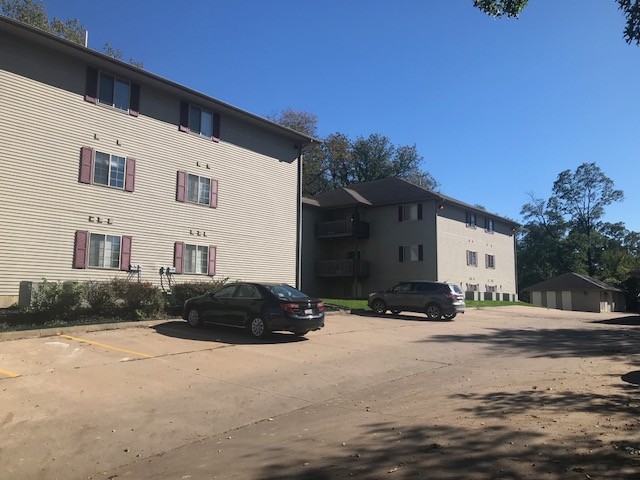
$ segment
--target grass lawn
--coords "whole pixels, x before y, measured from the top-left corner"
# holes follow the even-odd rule
[[[322,300],[327,304],[346,309],[357,310],[370,310],[367,304],[367,300],[351,299],[332,299],[326,298]],[[488,300],[479,301],[469,300],[465,300],[465,303],[468,308],[476,308],[517,305],[524,306],[534,306],[530,304],[522,302],[494,301]]]

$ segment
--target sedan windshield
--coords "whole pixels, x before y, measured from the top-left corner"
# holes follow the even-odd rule
[[[303,298],[309,297],[301,291],[295,289],[288,285],[284,284],[282,285],[264,285],[264,289],[265,288],[271,293],[277,297],[282,299]]]

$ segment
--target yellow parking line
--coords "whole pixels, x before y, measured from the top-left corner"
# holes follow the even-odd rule
[[[19,374],[7,370],[1,369],[0,370],[0,374],[6,375],[7,376],[13,378],[20,376]]]
[[[58,336],[64,338],[77,341],[91,344],[109,349],[131,354],[145,358],[153,358],[153,355],[146,354],[134,351],[121,348],[95,341],[83,339],[67,335],[61,334]]]

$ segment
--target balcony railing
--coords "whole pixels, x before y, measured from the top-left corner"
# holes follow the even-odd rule
[[[358,260],[330,260],[326,261],[317,261],[315,265],[315,272],[317,277],[365,277],[369,276],[370,264],[368,261]]]
[[[356,236],[359,238],[369,238],[369,223],[367,222],[347,220],[337,220],[339,221],[318,222],[315,227],[316,238],[320,239],[325,238],[353,237]]]

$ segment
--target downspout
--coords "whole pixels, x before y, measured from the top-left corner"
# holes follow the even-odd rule
[[[517,240],[516,229],[514,226],[513,230],[514,242],[514,262],[515,270],[514,274],[515,278],[515,284],[514,301],[518,301],[519,300],[518,277],[518,273],[517,250]]]
[[[301,276],[301,259],[302,237],[302,179],[302,162],[303,158],[302,151],[302,146],[295,146],[298,150],[297,167],[297,200],[296,223],[297,232],[296,241],[296,262],[295,267],[296,271],[295,276],[295,288],[300,290]]]

